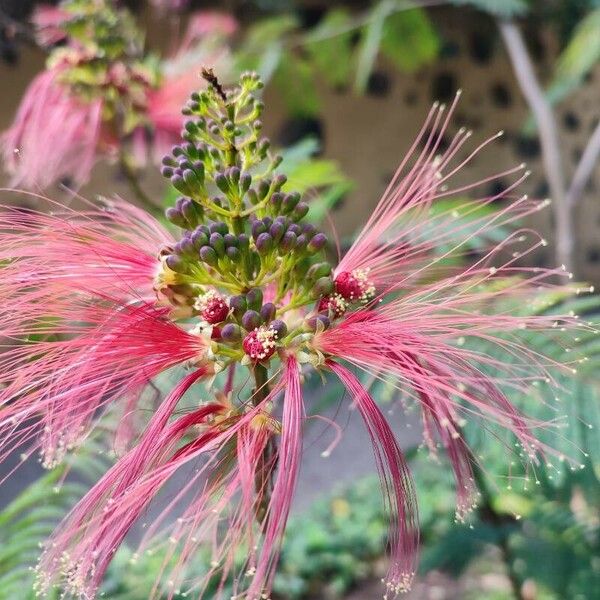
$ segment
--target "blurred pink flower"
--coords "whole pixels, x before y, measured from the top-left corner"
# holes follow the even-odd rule
[[[35,7],[31,20],[35,30],[36,39],[39,44],[46,47],[52,46],[66,39],[66,34],[64,30],[61,26],[69,16],[69,13],[57,6],[46,4],[40,4]]]
[[[81,185],[87,181],[98,156],[102,129],[102,101],[83,102],[73,97],[59,80],[62,73],[62,68],[51,68],[36,76],[26,91],[13,124],[0,138],[3,162],[11,177],[11,185],[32,188],[45,188],[64,177],[71,177],[76,184]]]

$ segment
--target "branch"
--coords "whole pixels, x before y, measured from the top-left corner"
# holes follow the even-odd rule
[[[570,208],[574,208],[582,197],[585,188],[594,171],[597,162],[600,157],[600,119],[599,121],[591,137],[590,137],[578,164],[569,189],[566,196],[567,202]]]
[[[128,159],[124,152],[120,152],[119,157],[119,166],[131,189],[138,200],[149,212],[155,216],[159,215],[161,211],[159,208],[144,191],[140,184],[134,169]]]
[[[504,21],[498,24],[518,82],[537,124],[542,151],[542,157],[546,178],[550,188],[556,220],[556,246],[558,262],[563,264],[568,271],[573,271],[574,238],[572,216],[566,197],[566,188],[557,123],[551,107],[538,80],[521,32],[512,21]]]

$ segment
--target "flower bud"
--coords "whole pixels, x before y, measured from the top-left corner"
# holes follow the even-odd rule
[[[307,246],[308,241],[305,235],[301,234],[297,239],[296,246],[299,249],[303,249]]]
[[[263,200],[269,191],[271,182],[268,180],[263,179],[258,183],[257,188],[257,193],[259,200]]]
[[[239,168],[235,166],[229,169],[227,175],[231,182],[236,186],[237,186],[240,180],[241,173]]]
[[[172,271],[179,273],[185,273],[187,270],[187,265],[181,257],[177,255],[170,255],[166,257],[165,262],[168,268]]]
[[[255,361],[260,361],[269,359],[275,353],[276,349],[275,333],[273,330],[262,327],[249,332],[244,339],[242,344],[244,351],[249,358]]]
[[[282,201],[282,209],[284,214],[288,214],[292,212],[300,201],[300,194],[296,192],[294,192],[285,195]]]
[[[280,192],[276,192],[271,195],[270,203],[273,208],[276,212],[279,212],[281,208],[284,195]]]
[[[257,250],[261,255],[265,254],[271,250],[273,246],[273,239],[270,234],[266,233],[261,233],[256,240],[255,243]]]
[[[223,173],[217,173],[214,178],[215,183],[220,190],[227,194],[230,190],[229,182]]]
[[[297,240],[296,234],[288,230],[284,235],[281,240],[280,246],[280,250],[284,253],[288,252],[295,248]]]
[[[227,225],[225,222],[219,221],[218,222],[214,222],[209,224],[209,230],[211,234],[216,232],[222,234],[220,235],[224,235],[227,234],[229,230]]]
[[[165,215],[168,221],[175,225],[184,229],[188,227],[188,224],[185,218],[178,209],[174,207],[170,207],[165,210]]]
[[[225,246],[223,237],[219,232],[215,232],[210,235],[209,241],[210,245],[214,250],[218,258],[224,257],[225,253]]]
[[[239,243],[238,237],[233,234],[229,233],[225,233],[223,237],[224,238],[225,246],[229,248],[230,247],[236,247],[240,244]]]
[[[207,264],[211,266],[216,266],[218,262],[218,258],[216,253],[214,249],[210,246],[203,246],[199,252],[200,259]]]
[[[208,245],[209,241],[208,236],[204,232],[197,229],[193,232],[191,236],[191,240],[195,248],[198,250],[203,246]]]
[[[258,239],[259,235],[260,235],[266,232],[267,227],[266,226],[262,220],[257,220],[252,223],[251,229],[252,231],[252,237],[256,240]]]
[[[246,196],[251,205],[256,205],[259,201],[258,195],[255,189],[251,188],[246,192]]]
[[[193,228],[197,226],[203,218],[203,208],[197,203],[190,198],[184,200],[181,204],[181,211],[184,217],[185,217],[191,228]]]
[[[238,262],[241,258],[241,253],[240,251],[237,247],[231,246],[227,248],[226,249],[226,254],[229,259],[234,263]]]
[[[241,295],[237,295],[230,298],[229,304],[233,311],[234,316],[238,319],[241,319],[242,315],[246,312],[248,306],[247,301],[245,296]]]
[[[273,186],[276,191],[280,190],[283,185],[287,182],[287,176],[283,174],[277,174],[273,180]]]
[[[242,194],[247,192],[249,189],[252,182],[252,177],[250,173],[245,172],[241,175],[239,185]]]
[[[244,251],[248,249],[249,247],[249,237],[245,234],[241,233],[238,237],[239,245],[240,250]]]
[[[301,235],[302,233],[302,228],[298,225],[294,223],[288,226],[288,232],[292,232],[297,236]]]
[[[262,307],[260,311],[260,315],[263,321],[263,322],[267,323],[271,321],[275,317],[276,313],[276,308],[275,304],[268,302],[270,303],[265,303]]]
[[[174,170],[172,166],[163,166],[161,169],[161,173],[163,177],[167,178],[171,178],[174,174]]]
[[[311,223],[307,223],[302,226],[302,233],[306,235],[308,239],[312,239],[317,233],[319,233],[316,227]]]
[[[324,248],[327,243],[327,237],[322,233],[318,233],[312,238],[308,244],[307,249],[310,253],[315,253],[319,251]]]
[[[319,297],[328,295],[334,292],[334,285],[333,281],[331,277],[322,277],[317,280],[312,289],[313,297]]]
[[[184,255],[190,256],[190,257],[195,255],[195,248],[193,243],[190,237],[183,237],[179,243],[180,253]]]
[[[221,338],[228,342],[232,342],[240,340],[242,336],[242,331],[238,324],[228,323],[222,327],[221,332]]]
[[[307,203],[301,202],[295,208],[292,212],[291,216],[292,220],[296,221],[296,222],[304,218],[309,211],[309,206]]]
[[[261,307],[263,302],[263,291],[259,288],[253,288],[248,291],[246,295],[246,299],[248,304],[248,308],[254,310],[258,311]]]
[[[257,328],[262,324],[262,320],[260,314],[253,310],[248,310],[242,317],[241,321],[242,325],[247,331],[251,331]]]
[[[276,338],[280,340],[287,335],[288,329],[286,324],[282,319],[272,320],[268,328],[275,332]]]
[[[285,232],[285,226],[280,222],[275,222],[270,226],[269,232],[275,243],[279,242],[283,236]]]
[[[306,323],[309,330],[312,331],[321,331],[327,329],[331,325],[331,321],[327,315],[319,314],[308,319]]]

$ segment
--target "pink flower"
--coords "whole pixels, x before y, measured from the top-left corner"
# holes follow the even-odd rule
[[[5,208],[2,220],[7,230],[0,243],[3,336],[13,345],[0,362],[0,458],[25,444],[41,448],[44,464],[52,466],[81,441],[108,410],[118,416],[117,443],[125,454],[86,495],[49,539],[39,566],[40,592],[58,583],[79,598],[94,598],[114,552],[163,488],[184,470],[187,476],[160,514],[146,525],[140,551],[151,550],[156,538],[168,541],[164,563],[151,598],[161,597],[160,580],[166,581],[171,598],[178,590],[202,598],[209,582],[218,581],[218,598],[232,580],[234,596],[249,600],[269,596],[299,473],[306,408],[301,382],[314,371],[340,380],[370,436],[388,515],[391,564],[385,579],[388,599],[410,588],[417,566],[418,531],[417,502],[409,468],[393,431],[356,371],[387,381],[421,410],[425,441],[435,453],[438,441],[448,454],[457,483],[457,515],[460,520],[475,506],[474,461],[463,436],[464,421],[479,416],[483,427],[500,426],[515,438],[524,461],[539,462],[554,451],[537,440],[537,430],[553,426],[522,415],[509,399],[542,378],[552,386],[556,372],[572,370],[529,348],[519,334],[534,329],[552,336],[556,326],[575,327],[576,318],[515,310],[545,290],[566,291],[552,283],[562,270],[523,267],[520,260],[545,242],[530,230],[511,231],[504,241],[462,266],[446,266],[468,243],[545,206],[513,192],[524,176],[520,167],[450,190],[448,178],[487,144],[457,160],[468,134],[460,130],[443,152],[440,147],[449,117],[437,106],[366,226],[335,270],[316,255],[325,240],[312,224],[300,224],[308,209],[297,194],[281,192],[285,177],[244,173],[243,163],[225,167],[233,152],[231,144],[194,146],[189,140],[165,158],[163,172],[184,195],[166,215],[185,232],[177,243],[157,222],[119,201],[106,211],[94,207],[48,215]],[[514,172],[516,181],[496,196],[464,201],[458,215],[429,212],[437,199],[469,190]],[[146,419],[144,392],[153,379],[166,371],[179,381]],[[258,85],[256,74],[242,75],[239,111],[254,137],[258,128],[247,114],[261,114],[249,92]],[[213,560],[209,573],[191,573],[187,568],[200,544],[210,548]],[[232,109],[223,91],[210,87],[201,98],[213,114]],[[204,188],[206,181],[225,195],[216,201]],[[496,211],[480,210],[499,197],[505,203]],[[255,165],[261,163],[250,149],[244,159]],[[265,146],[264,141],[249,137],[249,148]],[[236,380],[236,368],[250,371]],[[248,374],[255,383],[247,391]]]
[[[0,138],[4,166],[11,175],[11,185],[44,189],[64,177],[71,177],[78,186],[87,182],[98,155],[101,138],[102,116],[102,101],[83,102],[72,96],[59,80],[63,71],[61,67],[47,70],[36,76],[27,89],[13,124]]]
[[[36,40],[40,45],[48,47],[52,46],[62,41],[66,38],[66,34],[62,26],[69,17],[69,13],[59,7],[47,4],[40,4],[35,7],[31,20],[35,28]]]

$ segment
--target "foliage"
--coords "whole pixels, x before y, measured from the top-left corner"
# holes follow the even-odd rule
[[[425,10],[403,0],[380,0],[365,15],[355,14],[345,8],[332,8],[311,30],[302,30],[299,22],[288,14],[269,16],[250,26],[237,52],[237,59],[240,69],[256,69],[264,79],[273,81],[292,113],[302,115],[318,114],[320,107],[317,82],[320,77],[329,85],[337,89],[343,88],[351,84],[356,92],[364,94],[379,56],[383,55],[405,72],[413,72],[436,59],[440,45],[438,36]]]

